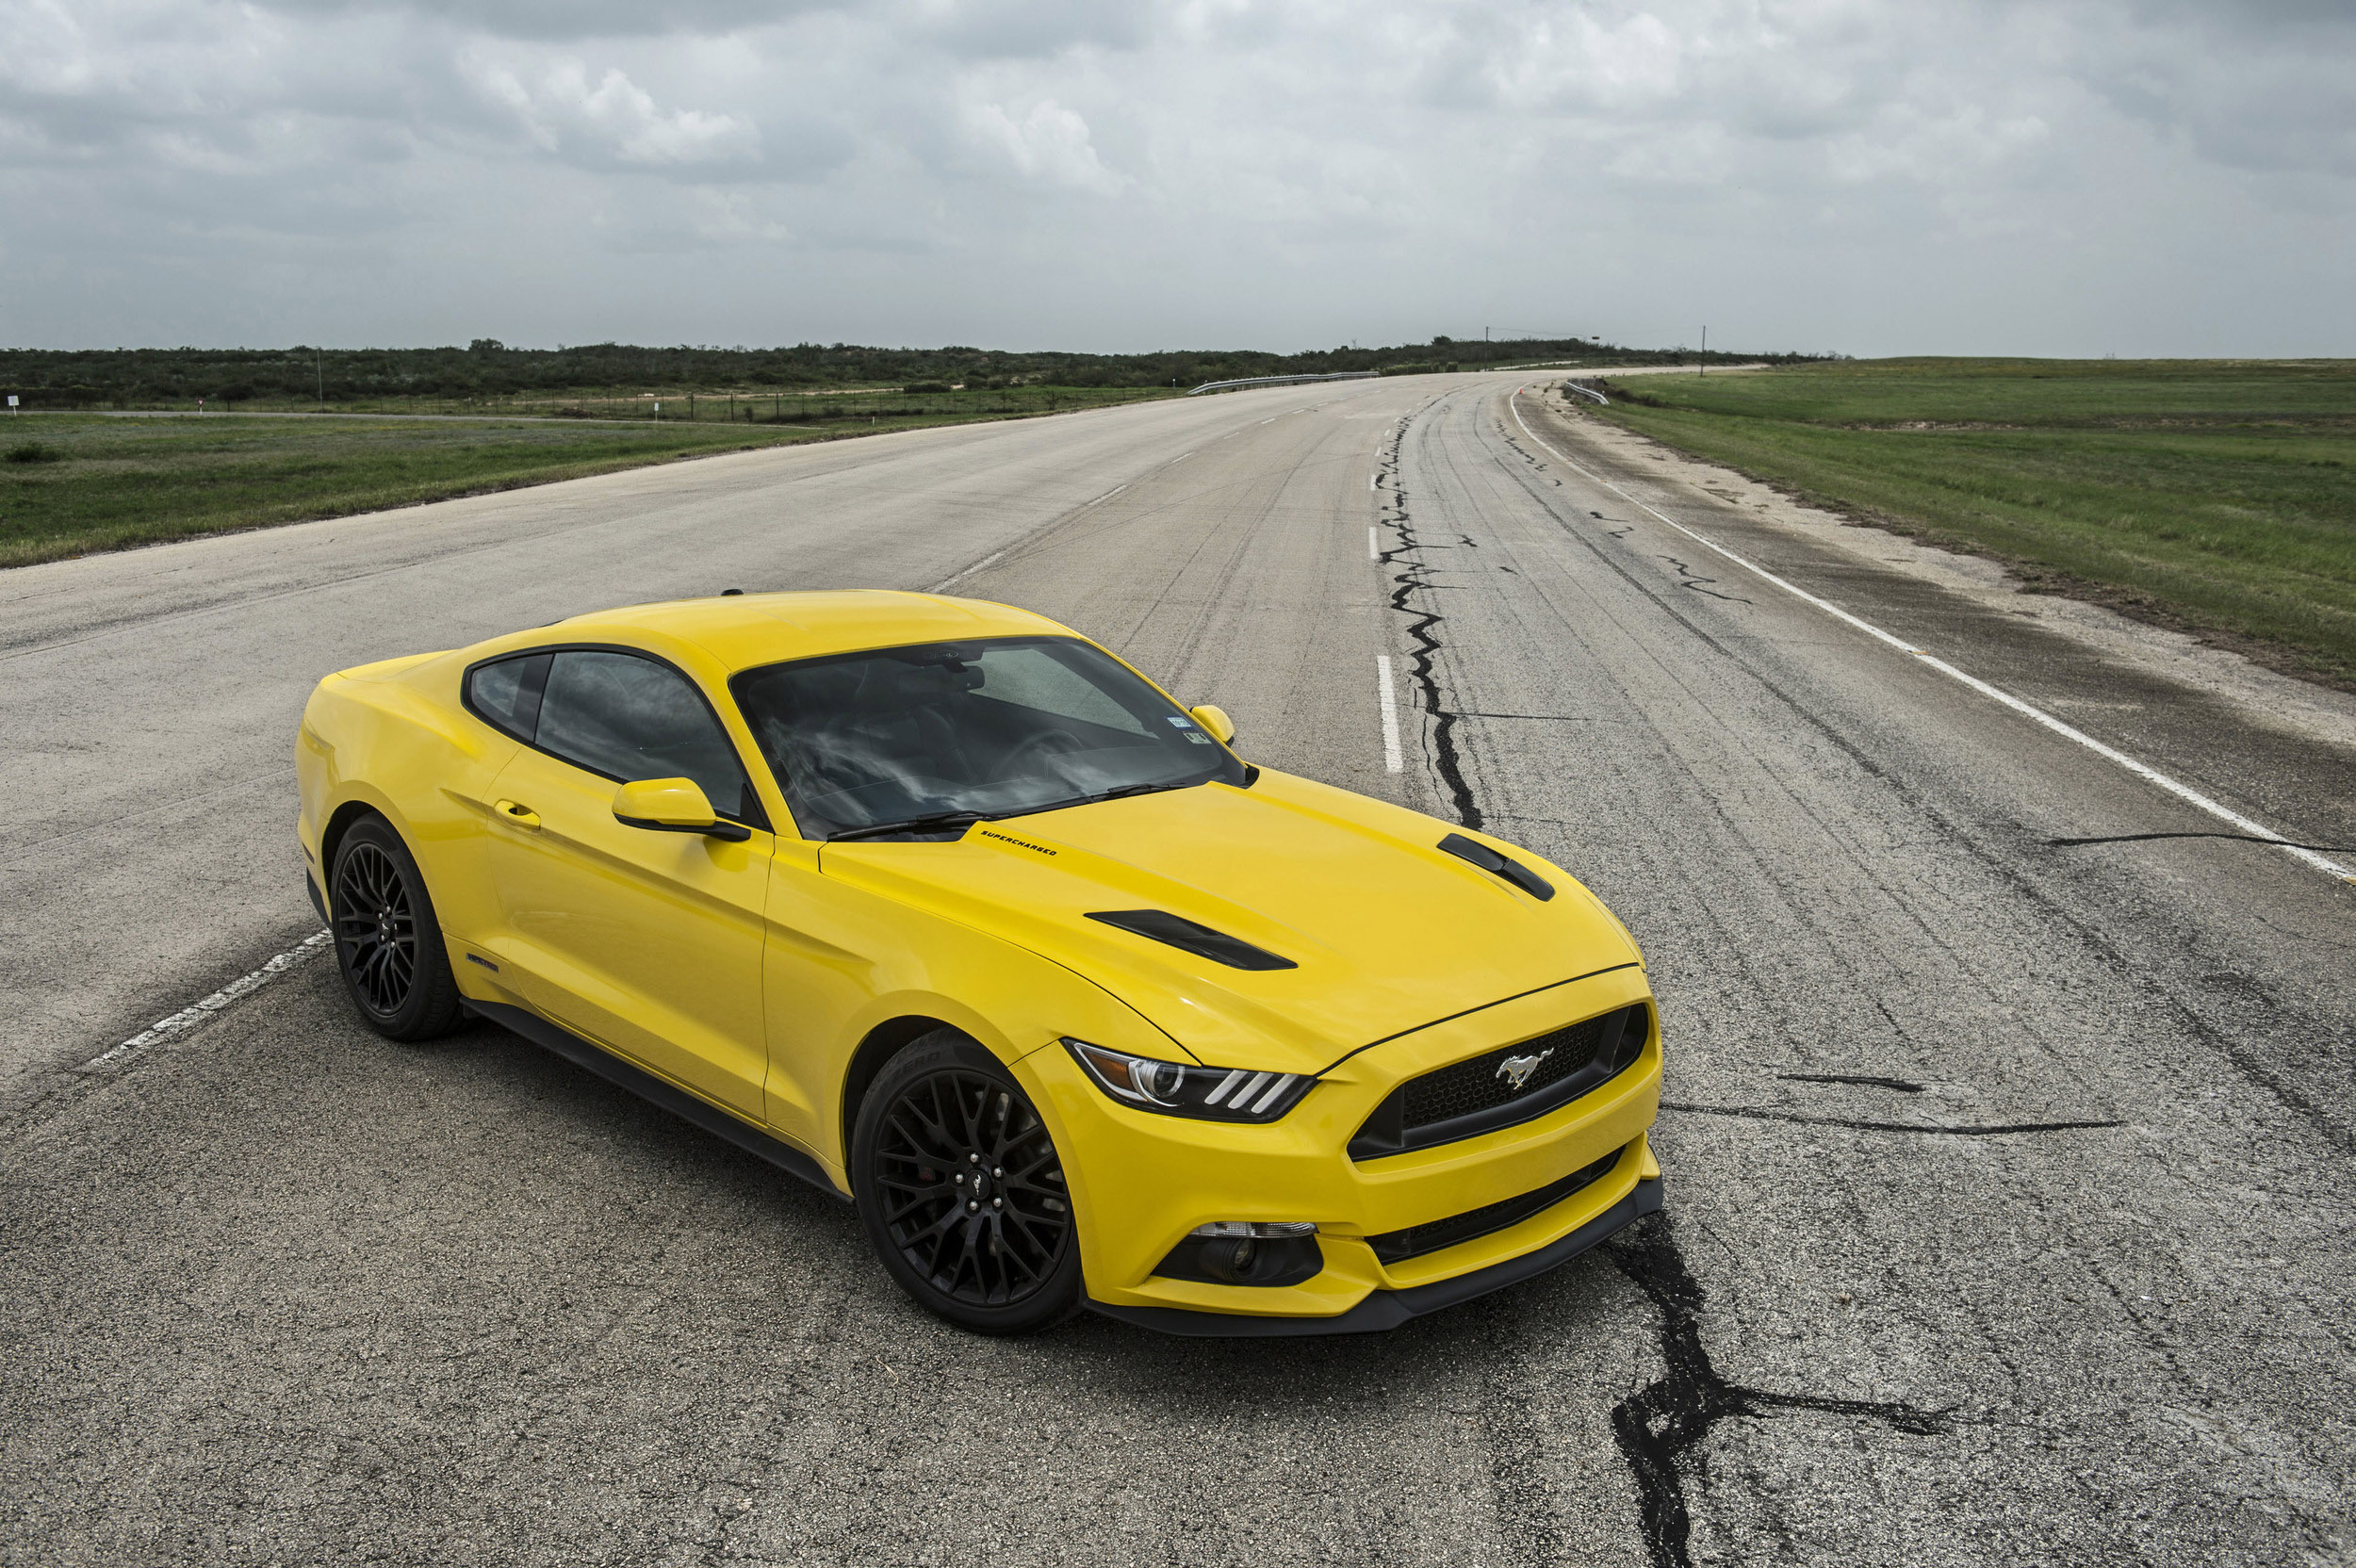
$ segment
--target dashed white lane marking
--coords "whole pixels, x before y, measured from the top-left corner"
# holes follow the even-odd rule
[[[1082,509],[1099,504],[1125,491],[1129,486],[1124,483],[1083,504]]]
[[[159,1042],[205,1022],[231,1003],[254,991],[322,950],[332,939],[323,929],[250,972],[83,1064],[83,1070],[102,1070],[124,1060]]]
[[[1404,771],[1391,661],[1389,657],[1378,655],[1377,659],[1382,727],[1386,771],[1396,774]]]
[[[1367,531],[1367,545],[1370,560],[1380,562],[1381,554],[1379,548],[1377,529],[1370,525]]]
[[[931,587],[927,592],[941,593],[958,581],[982,570],[1003,558],[1006,550],[1000,550],[988,556]]]
[[[1369,485],[1370,492],[1380,494],[1379,474],[1370,475]]]
[[[1763,580],[2086,749],[2215,818],[2284,851],[2314,869],[2348,883],[2356,884],[2356,873],[2328,857],[2285,840],[2282,835],[2070,726],[2040,709],[1970,674],[1754,564],[1668,516],[1576,463],[1533,432],[1520,415],[1517,389],[1508,400],[1525,434],[1570,468],[1651,514],[1658,520]]]
[[[1177,463],[1185,461],[1194,455],[1194,451],[1190,450],[1171,460],[1170,466],[1173,466]]]

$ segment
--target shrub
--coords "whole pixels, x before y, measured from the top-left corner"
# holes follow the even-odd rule
[[[8,447],[4,453],[5,461],[14,464],[36,464],[61,461],[61,454],[50,448],[37,442],[25,441]]]

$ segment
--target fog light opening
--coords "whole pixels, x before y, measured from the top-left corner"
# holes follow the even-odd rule
[[[1239,1283],[1249,1278],[1258,1253],[1258,1241],[1247,1237],[1232,1241],[1222,1240],[1207,1245],[1201,1250],[1200,1257],[1205,1270],[1225,1282]]]
[[[1154,1271],[1163,1277],[1198,1280],[1216,1283],[1266,1287],[1296,1284],[1315,1277],[1323,1270],[1323,1257],[1316,1239],[1317,1224],[1305,1221],[1227,1221],[1207,1222],[1193,1229]]]

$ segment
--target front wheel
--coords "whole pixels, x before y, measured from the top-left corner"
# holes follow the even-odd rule
[[[990,1054],[958,1032],[942,1029],[919,1039],[887,1062],[859,1105],[853,1139],[854,1184],[862,1222],[885,1267],[922,1306],[961,1328],[990,1334],[1017,1334],[1047,1328],[1075,1314],[1081,1304],[1081,1258],[1061,1162],[1048,1131],[1017,1082]]]
[[[463,1019],[462,1004],[435,916],[417,864],[397,832],[382,818],[371,816],[353,824],[337,844],[330,878],[329,907],[338,966],[348,992],[364,1021],[381,1035],[406,1042],[422,1041],[452,1031]]]

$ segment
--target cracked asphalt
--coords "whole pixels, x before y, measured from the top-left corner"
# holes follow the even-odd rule
[[[1726,547],[2308,844],[2356,846],[2356,750],[2282,717],[1791,530],[1497,376],[1296,388],[724,459],[0,575],[6,798],[0,855],[0,1560],[48,1563],[2348,1563],[2356,1447],[2349,1282],[2356,888],[2335,883],[1715,557],[1595,481],[1608,480]],[[87,1071],[80,1065],[305,937],[287,737],[318,673],[614,602],[735,587],[927,586],[962,572],[956,590],[1059,615],[1238,722],[1245,755],[1525,841],[1593,885],[1646,947],[1668,1043],[1667,1215],[1546,1278],[1384,1336],[1336,1341],[1174,1342],[1092,1319],[1011,1344],[964,1338],[903,1304],[841,1206],[495,1028],[397,1049],[353,1025],[324,962],[299,963],[202,1025]],[[1376,657],[1396,666],[1406,771],[1384,769]]]

